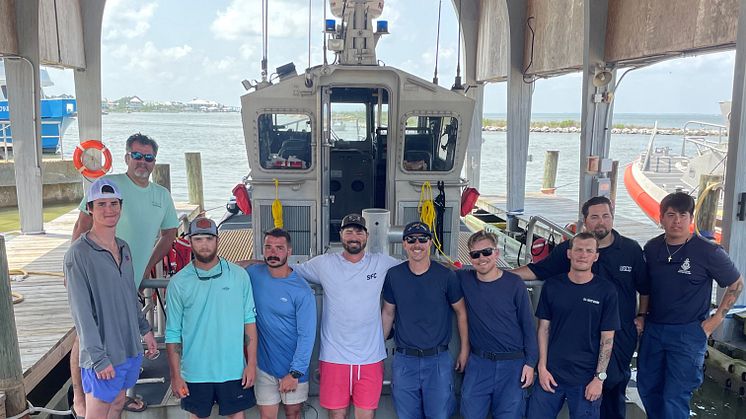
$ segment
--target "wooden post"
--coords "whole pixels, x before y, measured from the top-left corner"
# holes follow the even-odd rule
[[[556,182],[559,151],[557,150],[547,150],[545,155],[544,174],[541,191],[541,193],[548,194],[554,194],[556,190]]]
[[[722,182],[722,176],[717,175],[701,174],[698,188],[699,192],[697,201],[704,199],[704,202],[698,202],[699,206],[699,211],[695,215],[697,224],[702,235],[707,237],[714,238],[714,234],[718,209],[719,197],[719,191],[712,191],[703,198],[703,192],[709,185]]]
[[[617,191],[618,174],[619,162],[618,160],[612,160],[612,166],[611,171],[609,175],[610,177],[610,194],[609,198],[614,205],[616,201]]]
[[[26,395],[23,380],[23,376],[11,291],[5,240],[4,236],[0,235],[0,361],[0,392],[6,393],[5,410],[8,418],[22,413],[27,408]]]
[[[199,205],[200,211],[204,211],[204,200],[201,163],[201,153],[187,152],[185,154],[187,177],[188,189],[189,203]]]
[[[170,193],[171,189],[170,165],[157,163],[152,173],[152,181],[166,188]]]

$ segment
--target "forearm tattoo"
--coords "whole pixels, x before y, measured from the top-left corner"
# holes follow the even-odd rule
[[[612,350],[614,339],[613,337],[609,338],[602,338],[601,339],[599,356],[598,361],[597,368],[597,372],[606,371],[610,358]]]
[[[718,311],[719,314],[723,317],[725,317],[730,309],[734,306],[744,288],[743,280],[738,280],[738,281],[726,289]]]

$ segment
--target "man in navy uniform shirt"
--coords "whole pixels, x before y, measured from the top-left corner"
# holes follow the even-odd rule
[[[647,311],[648,297],[647,292],[640,292],[639,311],[637,307],[638,298],[637,293],[646,281],[646,270],[642,249],[637,242],[621,235],[613,228],[613,210],[611,202],[607,197],[592,197],[582,205],[585,231],[593,233],[599,244],[599,259],[593,266],[593,272],[612,282],[616,288],[619,301],[619,314],[621,329],[616,333],[613,351],[607,372],[607,378],[604,382],[601,415],[601,419],[624,419],[626,412],[625,402],[626,396],[626,388],[630,378],[630,365],[633,354],[637,346],[637,339]],[[525,280],[544,279],[570,271],[570,261],[567,257],[569,241],[565,241],[556,246],[547,258],[537,263],[533,263],[512,270]]]
[[[694,199],[685,192],[668,194],[660,203],[660,221],[666,233],[649,240],[644,249],[647,262],[650,297],[650,307],[641,341],[638,362],[638,389],[649,418],[683,419],[690,417],[689,403],[693,391],[701,385],[703,378],[703,366],[708,337],[721,323],[738,298],[743,288],[743,279],[724,250],[719,246],[691,233],[690,228],[693,219]],[[712,293],[712,278],[719,286],[727,288],[715,314],[708,318]]]
[[[483,230],[473,234],[467,242],[474,270],[461,270],[457,272],[466,302],[471,352],[467,365],[461,393],[461,415],[467,419],[483,419],[491,412],[493,418],[520,419],[524,417],[526,389],[534,382],[534,370],[538,357],[535,326],[531,305],[526,287],[520,277],[497,267],[498,252],[496,235]]]
[[[451,416],[455,408],[455,398],[453,388],[453,377],[454,363],[448,350],[452,327],[451,310],[456,312],[461,345],[455,368],[462,372],[469,355],[467,315],[461,288],[455,273],[442,265],[430,262],[431,232],[427,226],[419,222],[412,222],[405,227],[403,235],[403,246],[409,260],[388,269],[383,288],[384,305],[382,311],[383,335],[388,336],[394,323],[396,348],[392,369],[392,392],[398,417],[404,419],[445,419]]]
[[[567,256],[570,260],[570,272],[548,279],[543,286],[536,314],[539,319],[538,334],[539,357],[538,368],[540,385],[534,388],[528,412],[528,419],[540,419],[555,418],[566,400],[571,418],[599,418],[603,383],[614,343],[614,331],[619,329],[619,314],[616,291],[610,283],[592,272],[592,265],[598,258],[598,243],[593,233],[581,232],[571,240]]]

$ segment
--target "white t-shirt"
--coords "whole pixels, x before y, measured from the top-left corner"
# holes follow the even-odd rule
[[[320,360],[332,363],[362,365],[375,363],[386,358],[381,317],[381,292],[387,270],[402,261],[380,253],[370,254],[366,252],[363,258],[357,264],[347,260],[339,253],[329,253],[315,257],[304,263],[292,266],[297,273],[308,281],[321,284],[324,290],[323,308],[321,325]]]

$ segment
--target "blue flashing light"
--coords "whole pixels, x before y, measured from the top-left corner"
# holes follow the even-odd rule
[[[384,20],[378,20],[377,23],[377,32],[380,33],[389,33],[388,30],[388,21]]]
[[[335,32],[336,30],[336,20],[334,19],[326,19],[325,22],[325,32]]]

